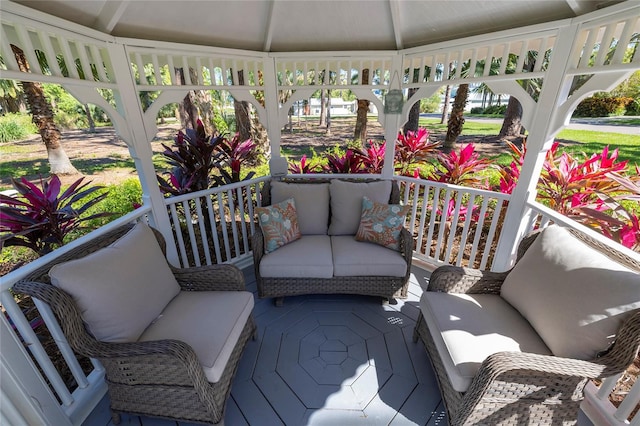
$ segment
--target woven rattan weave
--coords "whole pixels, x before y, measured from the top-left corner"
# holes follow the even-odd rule
[[[455,391],[448,379],[444,366],[422,313],[420,313],[414,332],[414,341],[421,340],[426,348],[437,376],[452,426],[467,425],[553,425],[576,424],[579,406],[583,398],[583,388],[589,379],[609,377],[625,370],[633,361],[640,345],[640,312],[635,312],[620,328],[613,346],[597,359],[586,361],[520,352],[502,352],[489,356],[482,364],[466,393]],[[455,293],[486,293],[499,294],[501,285],[509,272],[496,273],[452,266],[442,266],[432,273],[427,291],[435,291]],[[573,235],[611,257],[635,270],[640,271],[640,264],[633,259],[609,248],[578,231],[570,230]],[[540,233],[534,233],[524,238],[518,247],[518,261]]]
[[[95,340],[86,330],[76,304],[68,294],[51,285],[48,272],[54,264],[82,257],[110,244],[126,233],[132,226],[127,224],[92,240],[47,264],[14,286],[15,291],[40,299],[51,307],[61,325],[66,338],[77,353],[97,359],[104,365],[114,423],[118,424],[121,413],[159,417],[175,420],[213,424],[222,422],[225,405],[237,367],[246,343],[254,335],[256,328],[251,315],[245,326],[220,379],[217,383],[209,383],[193,349],[183,342],[174,340],[122,343],[106,343]],[[231,265],[217,265],[183,269],[171,268],[183,291],[245,291],[244,276],[239,269]],[[161,247],[165,251],[165,243],[160,233],[154,230]]]
[[[281,303],[283,297],[307,294],[355,294],[381,297],[385,300],[392,301],[396,298],[406,298],[413,252],[413,240],[410,233],[403,227],[400,238],[400,252],[407,264],[407,271],[404,277],[382,276],[335,276],[331,278],[263,277],[260,273],[260,262],[264,254],[264,237],[260,227],[256,225],[256,230],[252,238],[252,246],[255,272],[259,298],[276,298],[276,303]],[[271,205],[270,181],[266,181],[261,191],[261,206]],[[393,181],[389,204],[396,204],[400,202],[399,186]],[[290,182],[310,184],[331,182],[326,179],[294,179]]]

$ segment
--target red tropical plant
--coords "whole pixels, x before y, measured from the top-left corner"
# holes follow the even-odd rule
[[[88,200],[87,197],[103,187],[99,186],[89,186],[90,182],[82,183],[85,178],[80,178],[69,186],[65,191],[61,193],[61,182],[57,176],[53,175],[49,183],[41,179],[39,187],[22,177],[20,181],[13,179],[13,186],[21,196],[15,197],[0,194],[0,249],[6,246],[21,246],[30,248],[41,256],[64,244],[65,237],[71,232],[81,228],[82,223],[96,218],[108,216],[112,213],[104,212],[83,216],[88,209],[102,201],[107,196],[106,192]],[[81,200],[85,204],[77,205]]]
[[[327,157],[327,165],[322,168],[325,173],[348,174],[364,173],[363,167],[362,156],[352,149],[347,149],[344,155],[334,154],[329,154]]]
[[[494,166],[500,175],[499,190],[503,193],[511,194],[516,185],[520,175],[520,171],[523,164],[524,158],[526,151],[526,144],[524,141],[520,147],[507,140],[507,144],[511,150],[512,162],[506,168],[501,166]]]
[[[476,174],[489,166],[489,159],[481,158],[475,150],[474,144],[468,144],[459,150],[459,152],[453,151],[447,154],[442,152],[438,154],[434,170],[428,175],[428,179],[440,182],[457,185],[472,186],[486,188],[488,184]]]
[[[580,221],[597,229],[608,237],[633,250],[640,250],[640,219],[636,212],[632,212],[623,205],[622,201],[640,203],[640,169],[636,165],[635,175],[625,176],[617,172],[610,173],[607,177],[618,185],[615,191],[608,193],[597,191],[595,195],[599,197],[594,206],[585,205],[576,207],[581,214]]]
[[[362,158],[361,160],[366,173],[377,174],[382,173],[384,162],[386,145],[385,141],[380,144],[372,140],[370,140],[365,150],[357,152]]]
[[[620,186],[608,177],[610,173],[626,170],[627,161],[616,163],[619,150],[615,150],[609,155],[608,146],[599,154],[594,154],[590,157],[585,156],[582,160],[577,159],[567,152],[558,152],[559,143],[555,141],[548,153],[538,183],[538,198],[555,210],[566,216],[571,217],[574,209],[581,206],[589,205],[598,199],[595,193],[602,193],[607,194],[617,190]]]
[[[411,167],[424,164],[433,156],[440,144],[439,142],[429,142],[429,131],[425,128],[419,128],[417,132],[407,131],[406,135],[399,132],[395,148],[395,170],[399,175],[408,176],[412,176]]]
[[[174,139],[173,146],[162,145],[165,149],[162,154],[173,167],[167,179],[157,176],[161,191],[165,194],[176,195],[185,194],[240,181],[241,168],[253,155],[253,151],[256,146],[250,139],[241,141],[237,133],[230,141],[223,135],[213,136],[207,135],[202,122],[198,119],[196,129],[186,129],[185,132],[179,131]],[[244,179],[250,179],[255,173],[251,172]]]
[[[299,163],[295,163],[294,161],[289,162],[288,169],[290,173],[295,174],[306,174],[317,173],[320,169],[319,164],[312,164],[307,159],[306,155],[303,155]]]
[[[166,194],[177,195],[203,190],[223,183],[211,173],[220,163],[224,155],[217,147],[222,141],[222,137],[212,137],[206,134],[203,123],[198,120],[196,129],[186,129],[185,132],[178,131],[172,146],[162,145],[165,149],[162,154],[172,167],[168,180],[157,174],[157,178],[162,192]]]
[[[636,212],[629,211],[620,201],[640,201],[640,169],[636,165],[635,175],[627,176],[627,161],[618,161],[618,149],[611,151],[606,146],[602,152],[589,156],[583,153],[581,158],[577,158],[569,153],[559,151],[559,143],[555,142],[547,153],[537,188],[539,200],[560,213],[596,230],[629,248],[636,250],[640,249],[640,221]],[[511,144],[513,161],[507,168],[500,168],[500,192],[511,193],[519,177],[526,148],[523,144],[522,151]]]
[[[241,166],[251,159],[253,156],[253,151],[256,145],[250,138],[241,142],[239,133],[236,133],[233,138],[229,140],[223,137],[216,148],[222,151],[226,156],[226,161],[229,165],[231,170],[231,174],[228,174],[224,168],[220,164],[216,163],[218,167],[227,181],[226,183],[233,183],[241,181],[240,176]],[[244,179],[251,179],[256,172],[250,172]]]

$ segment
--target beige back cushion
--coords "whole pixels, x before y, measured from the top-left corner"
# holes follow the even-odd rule
[[[364,196],[375,202],[388,204],[391,193],[391,181],[387,180],[383,181],[366,182],[349,182],[333,179],[330,185],[331,211],[331,222],[329,228],[329,235],[355,235],[358,230],[362,213],[362,201]]]
[[[631,311],[640,308],[640,274],[629,269],[597,251],[570,234],[567,229],[552,224],[541,233],[507,277],[501,289],[501,295],[527,319],[556,356],[587,360],[595,357],[598,352],[607,349],[621,324]]]
[[[135,342],[147,327],[162,311],[165,307],[180,291],[180,287],[170,269],[152,230],[145,223],[139,223],[125,235],[111,245],[82,258],[53,266],[49,273],[52,283],[71,295],[79,307],[81,315],[89,330],[97,340],[108,342]]]
[[[295,203],[299,228],[302,235],[326,235],[327,233],[329,218],[329,183],[323,183],[318,184],[312,183],[287,183],[276,181],[271,181],[271,204],[279,203],[289,198],[293,198]]]

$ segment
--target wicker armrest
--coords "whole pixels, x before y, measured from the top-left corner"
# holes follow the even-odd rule
[[[501,376],[511,374],[515,377],[525,378],[528,375],[538,376],[542,373],[551,377],[566,376],[571,376],[587,378],[596,378],[601,377],[606,367],[601,364],[594,362],[554,356],[520,352],[499,352],[489,356],[483,363],[474,381],[482,382],[490,378],[492,380]],[[518,379],[519,382],[527,382],[527,380]],[[475,385],[472,383],[470,389]]]
[[[222,265],[210,265],[197,267],[183,268],[177,268],[171,267],[176,279],[183,290],[190,291],[241,291],[246,290],[244,276],[241,270],[235,266],[226,264]]]
[[[399,239],[400,243],[400,252],[404,259],[407,264],[407,270],[405,278],[406,283],[408,281],[411,273],[411,267],[413,255],[413,239],[411,234],[404,226],[401,230]]]
[[[260,226],[256,226],[255,231],[251,239],[252,250],[254,255],[254,260],[256,259],[256,255],[258,260],[264,256],[264,236]]]
[[[488,357],[483,363],[460,404],[460,408],[456,415],[462,425],[475,408],[483,399],[500,400],[528,399],[542,401],[550,398],[562,400],[570,400],[576,396],[575,392],[583,387],[587,379],[601,376],[606,367],[598,363],[538,354],[515,352],[499,352]]]
[[[254,264],[254,269],[256,278],[259,283],[261,279],[260,270],[260,264],[261,260],[264,255],[264,236],[261,229],[259,225],[255,227],[255,231],[251,239],[252,249]]]
[[[83,355],[95,358],[126,358],[138,356],[158,355],[162,355],[173,358],[186,364],[193,361],[197,361],[197,357],[191,346],[184,342],[177,340],[163,340],[136,342],[129,342],[117,343],[103,342],[91,339],[92,341],[86,341],[83,350]]]
[[[434,291],[456,293],[482,293],[499,294],[503,282],[507,275],[507,271],[499,273],[456,266],[444,265],[437,268],[431,275],[429,282],[428,291]]]
[[[410,266],[413,254],[413,239],[411,234],[405,227],[401,228],[399,242],[400,240],[400,253]]]

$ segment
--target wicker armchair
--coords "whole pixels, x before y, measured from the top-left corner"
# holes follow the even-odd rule
[[[414,341],[422,341],[434,367],[452,426],[465,425],[576,424],[579,406],[583,398],[583,389],[588,380],[609,377],[624,371],[635,359],[640,345],[640,313],[637,308],[629,314],[618,330],[615,341],[610,347],[606,347],[593,359],[586,360],[524,352],[498,352],[488,356],[481,364],[466,392],[458,392],[453,386],[434,337],[433,337],[422,309],[414,331]],[[438,267],[432,274],[426,292],[465,293],[469,295],[488,294],[499,295],[503,284],[510,271],[499,273],[452,266]],[[578,231],[569,230],[572,235],[635,272],[640,271],[640,262],[623,254],[616,252]],[[541,233],[537,232],[525,237],[520,243],[517,255],[517,263]],[[580,294],[580,298],[589,297],[585,294]],[[640,279],[636,282],[640,287]]]
[[[255,336],[256,325],[250,313],[218,381],[213,384],[209,381],[193,348],[183,341],[171,339],[117,343],[99,341],[89,332],[76,302],[68,293],[52,285],[49,272],[54,265],[84,257],[114,243],[131,229],[133,225],[125,225],[88,242],[44,266],[14,286],[15,291],[29,295],[46,303],[52,308],[72,348],[79,354],[99,360],[104,367],[114,424],[120,423],[120,413],[159,417],[175,420],[216,424],[222,421],[224,409],[242,352],[250,337]],[[169,266],[180,286],[180,293],[195,291],[221,291],[232,292],[245,290],[244,277],[239,269],[231,265],[219,265],[180,269]],[[163,253],[166,253],[165,241],[157,230],[153,230]]]

